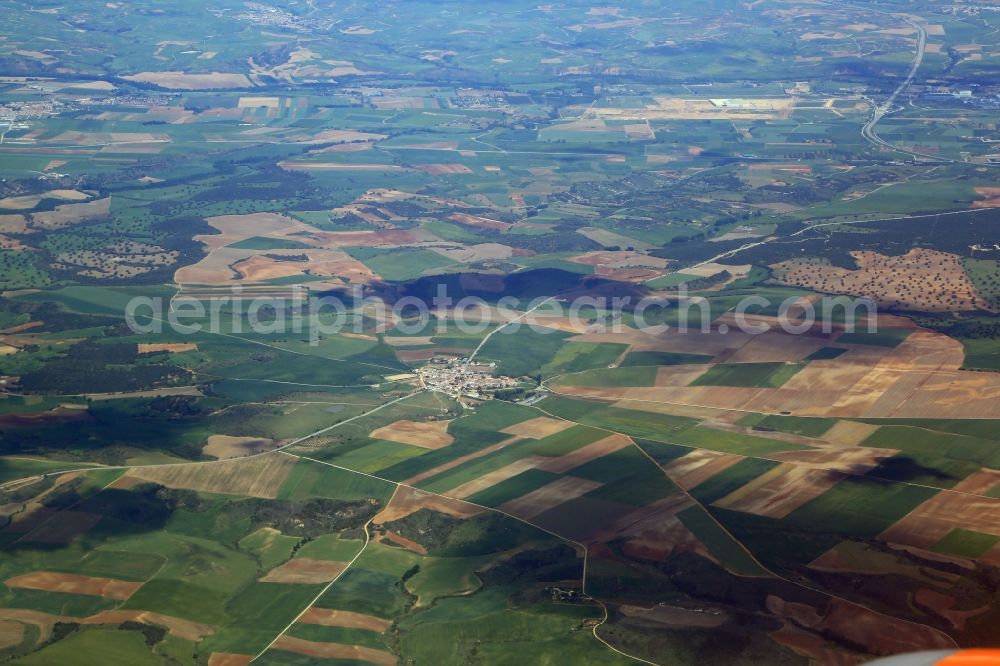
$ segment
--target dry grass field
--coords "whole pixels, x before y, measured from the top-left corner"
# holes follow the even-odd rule
[[[743,456],[698,449],[676,459],[663,468],[673,482],[681,487],[688,490],[697,486],[743,460]]]
[[[245,75],[237,73],[222,73],[194,74],[177,71],[162,71],[160,72],[140,72],[136,74],[122,76],[121,78],[142,83],[151,83],[163,88],[179,90],[201,90],[221,88],[248,88],[252,86],[251,82]]]
[[[202,450],[204,454],[220,459],[238,458],[250,455],[259,454],[277,447],[280,443],[270,439],[247,437],[238,437],[222,435],[211,435]]]
[[[392,621],[370,615],[342,610],[312,607],[301,616],[298,621],[307,624],[311,624],[352,629],[362,629],[382,633],[388,630],[392,625]]]
[[[363,646],[324,642],[315,642],[284,635],[273,644],[272,649],[285,651],[325,660],[337,660],[354,663],[361,662],[369,663],[378,666],[396,666],[398,657],[388,652]]]
[[[370,433],[369,437],[431,449],[438,449],[450,445],[455,439],[447,432],[449,421],[423,421],[401,420],[377,429]]]
[[[783,464],[770,470],[732,493],[714,502],[714,506],[774,518],[783,518],[802,505],[829,490],[844,478],[844,474],[823,470],[812,469],[794,464]]]
[[[111,197],[100,199],[83,203],[75,203],[59,205],[54,210],[35,213],[31,215],[31,226],[39,229],[50,230],[61,229],[75,224],[107,217],[110,213]]]
[[[722,334],[715,328],[708,332],[679,333],[675,329],[659,334],[628,329],[621,332],[584,333],[571,339],[583,342],[613,342],[630,344],[630,350],[713,355],[713,362],[798,362],[819,348],[833,346],[848,350],[834,359],[811,361],[779,388],[690,386],[709,366],[663,366],[658,370],[656,387],[589,387],[573,385],[573,375],[564,375],[550,386],[559,393],[616,402],[627,400],[632,408],[657,411],[656,404],[733,412],[786,413],[803,416],[923,418],[987,418],[995,416],[1000,395],[1000,375],[960,371],[964,356],[961,342],[935,332],[917,328],[896,347],[836,342],[840,332],[791,335],[774,330],[757,336],[736,331]],[[864,436],[865,425],[844,424],[832,436],[850,442]],[[899,318],[879,316],[881,328],[899,328]]]
[[[334,561],[320,560],[298,557],[290,560],[279,566],[272,569],[263,577],[259,579],[261,582],[272,583],[307,584],[317,584],[326,583],[336,578],[347,568],[347,563]]]
[[[573,426],[573,422],[542,416],[517,423],[500,431],[503,433],[522,438],[541,439],[563,431]]]
[[[158,483],[167,487],[184,488],[197,491],[274,499],[297,460],[294,457],[278,454],[270,454],[244,459],[207,463],[168,465],[134,468],[128,473],[128,477]]]

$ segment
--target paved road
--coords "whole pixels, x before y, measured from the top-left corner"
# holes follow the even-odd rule
[[[925,56],[927,40],[927,31],[923,26],[909,18],[904,16],[871,10],[901,19],[916,30],[918,35],[916,53],[907,77],[881,105],[876,105],[869,120],[864,125],[861,131],[863,137],[874,144],[915,156],[936,159],[951,162],[959,161],[927,155],[897,146],[879,137],[876,131],[877,124],[887,115],[891,112],[896,101],[902,93],[906,91],[913,82]]]

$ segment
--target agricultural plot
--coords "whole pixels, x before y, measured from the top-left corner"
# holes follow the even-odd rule
[[[995,71],[1000,60],[995,16],[970,2],[945,11],[926,0],[869,7],[784,2],[637,4],[619,7],[551,6],[512,0],[483,13],[417,0],[384,12],[367,3],[330,7],[67,2],[43,8],[14,0],[0,51],[7,73],[0,86],[0,489],[0,660],[31,664],[565,663],[857,663],[898,651],[995,644],[1000,479],[997,296],[998,193]],[[441,393],[421,379],[422,365],[471,357],[519,385],[488,400],[468,387]],[[462,330],[456,300],[483,299],[465,318],[524,317],[520,325]],[[823,296],[871,297],[880,309],[851,330],[849,312]],[[299,329],[295,310],[326,296],[345,304]],[[430,303],[444,286],[450,299],[418,327],[413,299]],[[783,300],[799,333],[780,330]],[[829,320],[807,326],[810,309]]]

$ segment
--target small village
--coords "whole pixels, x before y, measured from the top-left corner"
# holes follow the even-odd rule
[[[418,371],[420,379],[426,388],[456,397],[466,397],[480,400],[492,398],[493,391],[515,388],[519,383],[516,378],[495,374],[497,364],[492,362],[487,363],[471,362],[464,357],[441,362],[434,362]]]

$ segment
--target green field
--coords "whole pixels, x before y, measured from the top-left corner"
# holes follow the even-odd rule
[[[978,558],[988,551],[1000,541],[1000,537],[994,535],[981,533],[963,529],[955,528],[933,545],[932,549],[943,554],[969,558]]]
[[[694,380],[690,386],[722,386],[745,387],[779,388],[805,366],[799,364],[781,363],[735,363],[713,365],[708,371]]]

